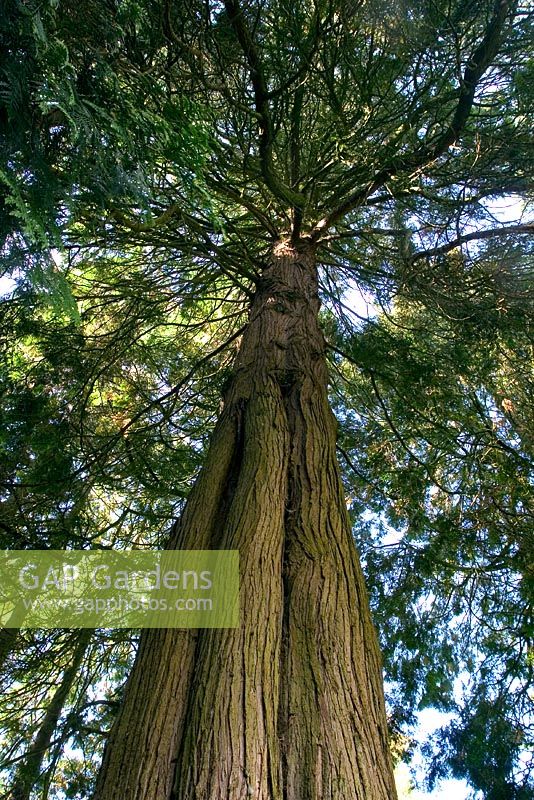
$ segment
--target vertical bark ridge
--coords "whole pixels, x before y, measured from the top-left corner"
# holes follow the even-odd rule
[[[286,783],[286,800],[336,800],[347,797],[357,800],[395,797],[388,745],[386,721],[382,694],[380,657],[361,571],[351,535],[335,454],[335,425],[326,398],[315,383],[303,386],[291,407],[290,426],[294,448],[290,468],[291,504],[296,509],[286,531],[286,572],[287,636],[286,661],[283,667],[284,679],[287,686]],[[318,437],[318,429],[328,434]]]
[[[123,703],[107,743],[93,800],[166,800],[171,796],[176,756],[182,732],[194,659],[197,631],[165,629],[143,630],[137,656],[127,684]],[[214,434],[206,464],[192,490],[186,507],[169,544],[169,549],[209,549],[230,477],[229,472],[236,445],[236,422],[229,413],[223,413]]]
[[[240,588],[241,624],[237,629],[203,631],[200,639],[195,676],[189,705],[188,724],[178,765],[175,793],[180,800],[216,800],[220,798],[269,800],[281,798],[281,778],[277,726],[282,598],[282,559],[288,444],[288,434],[280,391],[274,386],[267,392],[255,394],[248,401],[244,416],[244,449],[237,485],[225,523],[221,543],[224,549],[238,549],[240,554]]]

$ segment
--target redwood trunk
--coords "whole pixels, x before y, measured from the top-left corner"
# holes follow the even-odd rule
[[[240,550],[242,619],[239,629],[191,631],[145,631],[119,718],[110,736],[94,800],[326,800],[391,800],[395,797],[383,699],[380,658],[363,579],[352,538],[335,453],[336,424],[328,403],[324,339],[318,323],[319,303],[314,249],[307,243],[278,243],[258,287],[231,382],[203,473],[194,488],[171,546],[181,548],[224,548]]]

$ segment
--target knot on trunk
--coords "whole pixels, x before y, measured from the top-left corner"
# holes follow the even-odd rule
[[[296,260],[299,256],[299,251],[295,244],[289,240],[279,240],[274,244],[273,251],[273,255],[277,258],[292,258]]]
[[[311,255],[314,251],[314,245],[310,236],[301,236],[298,240],[284,239],[280,239],[275,242],[273,248],[273,254],[275,258],[289,258],[297,260],[301,257],[303,253],[309,252]]]

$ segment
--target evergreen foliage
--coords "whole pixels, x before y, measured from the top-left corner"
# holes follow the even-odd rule
[[[5,274],[17,278],[17,290],[0,301],[0,545],[5,548],[162,547],[202,461],[261,268],[276,238],[304,236],[316,240],[321,267],[322,319],[330,348],[333,404],[339,420],[339,455],[384,654],[392,733],[410,734],[415,711],[430,706],[456,715],[425,747],[429,785],[449,774],[464,778],[487,800],[526,800],[534,790],[532,690],[534,613],[532,317],[534,308],[532,249],[532,8],[512,1],[403,0],[398,2],[146,2],[142,0],[2,0],[0,19],[0,224]],[[97,630],[84,652],[77,679],[66,695],[31,798],[87,798],[135,646],[135,634]],[[1,727],[6,798],[21,774],[76,643],[74,632],[18,632],[0,631]],[[361,290],[382,309],[373,319],[359,319],[350,308]],[[495,216],[499,200],[514,205],[506,222]]]

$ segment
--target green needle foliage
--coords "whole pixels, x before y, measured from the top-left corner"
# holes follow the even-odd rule
[[[57,310],[67,310],[75,320],[77,311],[67,282],[50,257],[47,247],[64,248],[63,232],[78,216],[104,209],[112,201],[115,209],[135,207],[145,213],[167,162],[181,168],[181,188],[193,194],[202,189],[202,166],[207,144],[199,109],[171,85],[173,65],[160,24],[160,10],[156,5],[127,2],[24,2],[3,0],[0,21],[0,230],[5,272],[26,273]]]

